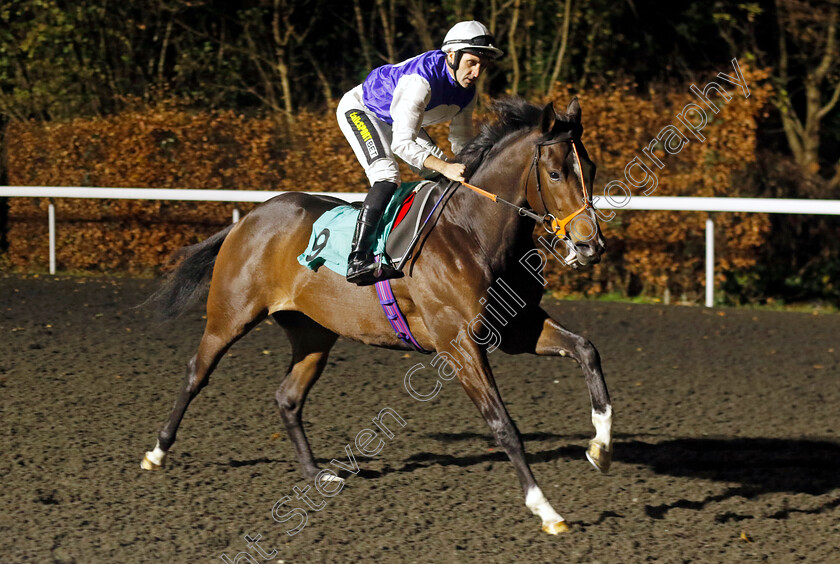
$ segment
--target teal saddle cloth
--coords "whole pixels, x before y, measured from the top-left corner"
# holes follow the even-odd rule
[[[349,255],[352,247],[352,240],[360,208],[349,204],[335,207],[321,215],[314,223],[306,250],[298,256],[298,263],[315,271],[324,266],[343,276],[346,275]],[[403,202],[420,182],[408,182],[400,185],[387,206],[377,229],[376,239],[373,250],[374,254],[388,257],[384,253],[386,240]]]

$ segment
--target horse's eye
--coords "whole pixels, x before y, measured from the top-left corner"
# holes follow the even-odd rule
[[[553,171],[549,173],[549,177],[553,180],[555,181],[560,180],[561,177],[559,173],[555,171]]]

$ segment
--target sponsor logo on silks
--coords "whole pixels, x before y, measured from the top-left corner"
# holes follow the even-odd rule
[[[368,128],[364,123],[360,117],[359,113],[353,110],[350,114],[350,118],[352,122],[356,127],[361,134],[363,140],[368,141],[372,138],[372,136]]]
[[[377,159],[384,157],[384,152],[381,148],[381,144],[377,136],[371,130],[372,125],[368,116],[361,112],[355,110],[347,111],[346,116],[349,122],[354,128],[354,132],[357,138],[366,151],[368,162],[370,163]]]
[[[359,113],[354,111],[350,115],[352,122],[356,127],[367,150],[370,160],[375,159],[378,155],[377,149],[372,137],[370,130],[360,117]]]

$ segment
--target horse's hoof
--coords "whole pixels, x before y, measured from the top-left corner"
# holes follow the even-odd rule
[[[602,444],[593,440],[594,441],[590,441],[590,445],[586,453],[587,460],[598,470],[602,473],[607,473],[611,464],[612,454],[611,450],[607,450]]]
[[[161,470],[163,467],[163,461],[156,463],[150,459],[149,455],[152,453],[146,452],[141,463],[141,468],[145,470],[154,471]]]
[[[545,532],[552,535],[555,535],[569,532],[570,528],[564,520],[563,520],[552,523],[543,524],[542,529]]]

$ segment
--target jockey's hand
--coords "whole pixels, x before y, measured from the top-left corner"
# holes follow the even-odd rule
[[[465,172],[465,165],[461,163],[445,163],[445,164],[440,171],[444,176],[451,180],[458,182],[465,182],[464,174]]]
[[[464,174],[465,172],[465,165],[461,163],[444,161],[430,154],[426,158],[423,164],[425,168],[439,172],[449,179],[458,182],[465,182]]]

